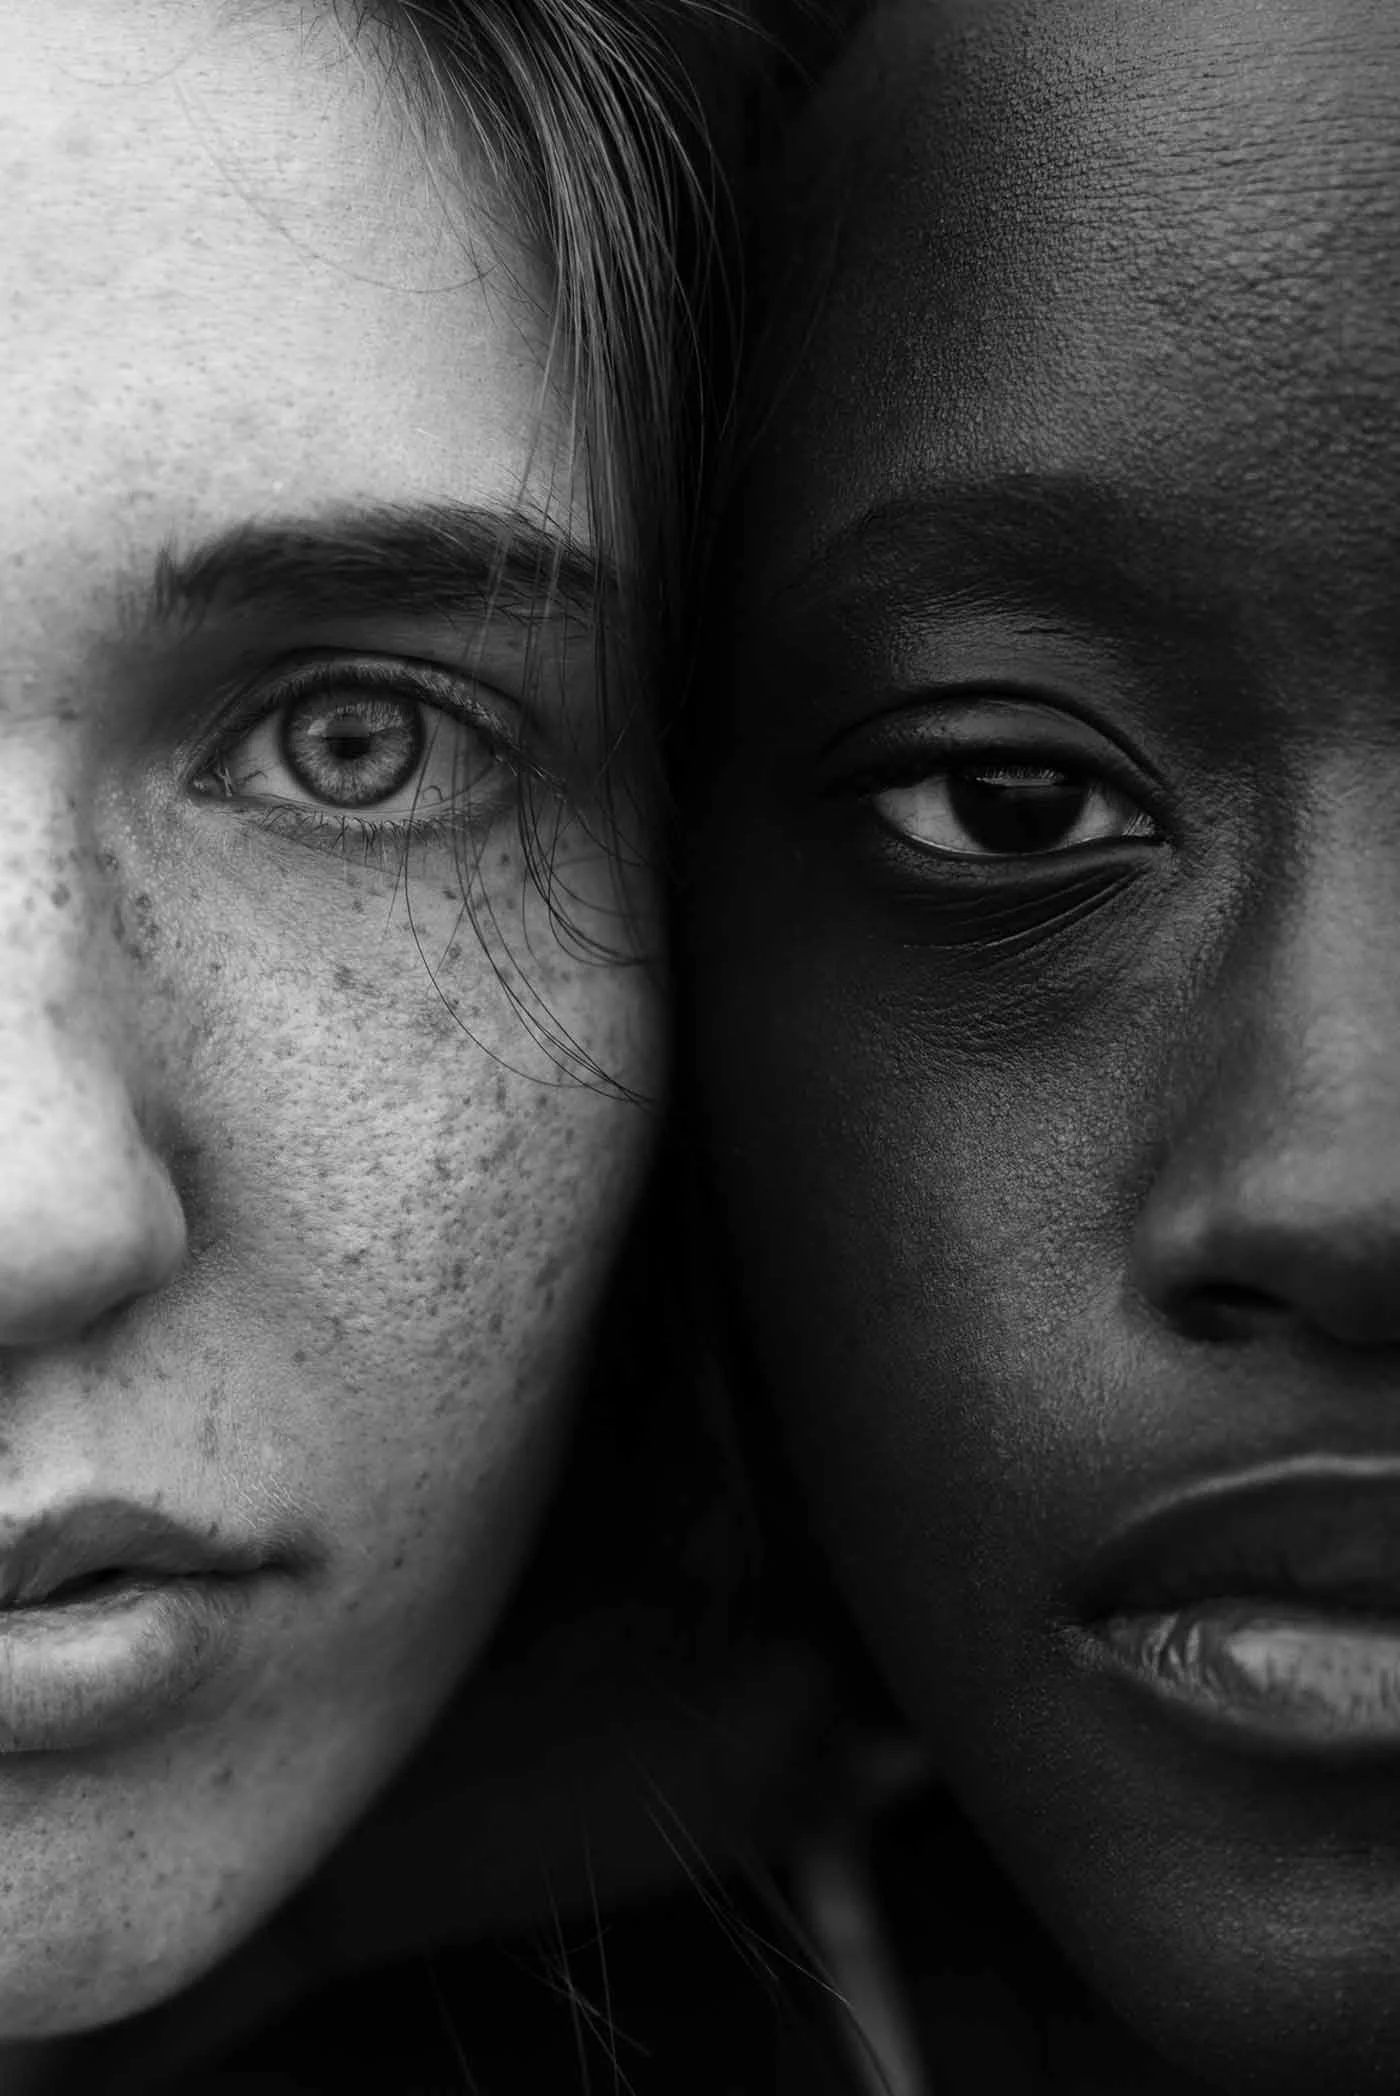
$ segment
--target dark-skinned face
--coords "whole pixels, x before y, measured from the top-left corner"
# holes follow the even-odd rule
[[[1234,2088],[1393,2087],[1400,2058],[1400,1579],[1400,76],[1400,16],[1382,0],[989,0],[881,8],[799,127],[760,270],[778,325],[744,485],[733,731],[707,791],[696,862],[699,1058],[746,1323],[800,1480],[873,1647],[956,1792],[1076,1962],[1155,2046]],[[1163,1505],[1180,1517],[1155,1543],[1141,1524]],[[1142,1642],[1175,1608],[1178,1648]],[[1121,1538],[1139,1538],[1135,1572],[1110,1563]]]

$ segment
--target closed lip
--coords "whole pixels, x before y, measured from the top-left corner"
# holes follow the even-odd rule
[[[63,1505],[25,1519],[0,1545],[0,1613],[61,1605],[84,1598],[106,1581],[151,1581],[197,1576],[235,1576],[253,1573],[272,1563],[273,1551],[250,1537],[227,1532],[219,1523],[178,1518],[163,1508],[123,1498],[92,1498]]]
[[[1319,1610],[1400,1619],[1400,1459],[1311,1458],[1199,1483],[1147,1506],[1121,1525],[1094,1554],[1072,1591],[1072,1615],[1091,1627],[1109,1618],[1174,1611],[1216,1599],[1266,1598]]]

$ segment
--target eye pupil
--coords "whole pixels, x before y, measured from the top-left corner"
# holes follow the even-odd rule
[[[957,768],[949,772],[947,784],[950,809],[970,838],[984,851],[1007,855],[1050,850],[1063,842],[1082,817],[1091,789],[1088,783],[1052,770],[985,766]]]
[[[324,739],[327,753],[339,763],[360,763],[372,747],[372,737],[364,732],[345,730],[328,732]]]
[[[315,694],[290,705],[281,725],[282,755],[290,771],[307,792],[329,806],[367,808],[396,794],[411,779],[423,756],[424,738],[421,709],[411,701],[367,696],[362,698]]]

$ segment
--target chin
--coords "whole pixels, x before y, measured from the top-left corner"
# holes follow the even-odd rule
[[[1319,1945],[1306,1975],[1295,1969],[1308,1960],[1308,1944],[1296,1945],[1294,1968],[1282,1972],[1273,1967],[1271,1948],[1252,1951],[1242,1940],[1230,1961],[1202,1978],[1199,1951],[1183,1945],[1179,1987],[1169,1967],[1117,1989],[1116,2009],[1163,2057],[1191,2077],[1190,2085],[1225,2092],[1259,2092],[1259,2096],[1316,2096],[1325,2089],[1361,2096],[1395,2091],[1400,2053],[1400,2010],[1396,2009],[1396,1971],[1340,1969],[1338,1958]]]
[[[1214,1846],[1201,1842],[1188,1804],[1163,1784],[1153,1803],[1159,1837],[1147,1848],[1120,1826],[1117,1839],[1100,1828],[1096,1854],[1081,1834],[1077,1864],[1068,1869],[1050,1848],[1028,1855],[1023,1831],[1004,1858],[1067,1957],[1102,2000],[1151,2051],[1184,2073],[1183,2088],[1312,2096],[1326,2090],[1357,2096],[1400,2088],[1400,1861],[1393,1846],[1344,1837],[1308,1842],[1235,1826],[1222,1813]]]
[[[178,1948],[164,1943],[154,1955],[142,1948],[147,1936],[142,1915],[117,1912],[75,1940],[48,1935],[29,1939],[17,1956],[14,1936],[5,1928],[6,1953],[0,1960],[0,2041],[61,2040],[122,2022],[173,1998],[219,1963],[241,1939],[237,1931],[190,1932]]]

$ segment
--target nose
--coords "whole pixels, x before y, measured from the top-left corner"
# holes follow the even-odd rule
[[[0,873],[0,1350],[74,1342],[109,1314],[165,1285],[182,1268],[186,1251],[185,1217],[173,1182],[143,1129],[130,1078],[143,1060],[117,1017],[118,999],[100,994],[95,986],[113,975],[93,928],[97,912],[82,906],[71,877],[64,885],[38,880],[39,855],[26,852],[21,878],[14,857]]]
[[[1286,1327],[1359,1348],[1400,1342],[1400,976],[1392,949],[1396,911],[1359,903],[1355,891],[1284,912],[1262,943],[1222,968],[1210,1010],[1202,1014],[1203,1055],[1183,1094],[1160,1164],[1137,1219],[1132,1266],[1138,1291],[1175,1326],[1198,1337],[1241,1337]]]
[[[107,1314],[161,1287],[179,1271],[185,1256],[185,1219],[174,1186],[143,1135],[122,1087],[94,1056],[79,1061],[45,1054],[37,1041],[18,1067],[10,1056],[0,1082],[0,1348],[29,1347],[78,1339]]]

